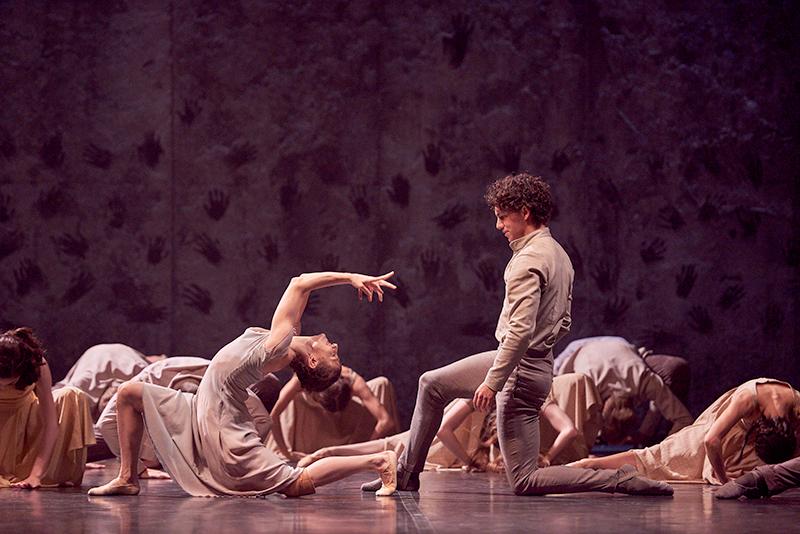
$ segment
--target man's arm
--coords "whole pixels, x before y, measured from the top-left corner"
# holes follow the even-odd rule
[[[508,292],[509,322],[508,331],[500,345],[492,367],[488,372],[483,384],[496,393],[501,390],[511,373],[528,349],[536,324],[536,318],[540,304],[543,273],[533,265],[530,257],[519,257],[516,262],[508,280]]]

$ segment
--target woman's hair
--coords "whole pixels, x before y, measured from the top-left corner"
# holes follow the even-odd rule
[[[308,357],[304,354],[297,352],[295,356],[290,362],[290,366],[297,376],[302,388],[308,391],[315,392],[321,392],[333,384],[341,376],[341,362],[329,363],[320,361],[317,366],[313,368],[308,365]]]
[[[540,177],[525,173],[518,173],[509,175],[494,182],[488,186],[484,197],[489,207],[503,210],[520,211],[524,206],[530,210],[532,220],[535,224],[542,225],[547,224],[553,209],[553,201],[549,185]]]
[[[499,457],[491,461],[490,454],[491,447],[498,444],[498,439],[496,421],[496,411],[493,410],[488,413],[483,422],[480,435],[480,442],[474,453],[470,456],[470,466],[477,470],[496,473],[504,473],[505,469],[502,456],[497,456]]]
[[[757,456],[767,464],[775,464],[783,462],[792,458],[797,445],[794,429],[787,417],[772,418],[761,415],[754,424],[755,432],[755,449]]]
[[[633,409],[633,400],[629,395],[621,393],[615,392],[604,402],[602,413],[603,423],[602,436],[606,443],[614,444],[623,442],[629,433],[632,425],[635,421],[635,413]]]
[[[313,394],[314,399],[329,412],[337,412],[341,411],[347,406],[351,399],[352,395],[352,387],[349,380],[341,375],[333,384],[324,390]]]
[[[45,351],[31,329],[26,327],[6,331],[0,335],[0,378],[10,378],[16,376],[20,377],[15,384],[16,388],[21,390],[38,381],[40,374],[39,368],[45,363],[44,359]]]

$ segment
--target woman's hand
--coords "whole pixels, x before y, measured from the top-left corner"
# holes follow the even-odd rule
[[[24,489],[33,490],[39,488],[41,485],[41,479],[36,476],[28,476],[25,480],[12,484],[11,487],[17,489]]]
[[[357,289],[360,302],[365,295],[368,301],[372,302],[374,293],[377,293],[379,302],[382,302],[384,293],[383,288],[386,287],[396,290],[396,286],[386,280],[395,275],[394,270],[381,276],[369,276],[361,274],[350,274],[350,284]]]

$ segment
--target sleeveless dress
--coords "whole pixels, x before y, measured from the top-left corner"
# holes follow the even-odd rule
[[[144,422],[160,463],[184,491],[194,496],[255,496],[278,492],[288,487],[300,477],[304,469],[290,467],[263,444],[246,404],[249,386],[264,378],[261,368],[268,362],[286,355],[294,332],[288,334],[269,352],[264,345],[270,332],[262,328],[252,327],[217,352],[206,372],[195,395],[151,384],[143,384]]]
[[[0,387],[0,488],[27,479],[33,467],[44,431],[39,414],[39,400],[35,393],[35,383],[22,390],[12,386]],[[84,393],[73,387],[65,387],[53,393],[58,429],[53,450],[46,473],[42,479],[42,485],[48,487],[63,485],[80,486],[83,476],[88,446],[95,443],[89,406],[89,399]]]
[[[730,404],[735,393],[745,391],[756,400],[756,385],[773,383],[792,386],[788,383],[768,378],[757,378],[749,381],[723,394],[697,418],[693,424],[669,436],[659,444],[643,449],[634,450],[637,470],[647,477],[658,480],[676,480],[702,482],[718,485],[720,484],[706,455],[703,441],[706,434],[715,421]],[[730,480],[736,478],[765,463],[756,456],[753,435],[744,442],[753,422],[740,419],[722,439],[721,452],[727,476]],[[800,395],[794,390],[795,398]]]

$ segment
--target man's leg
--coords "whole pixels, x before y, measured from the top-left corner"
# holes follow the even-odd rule
[[[471,398],[484,379],[494,360],[496,351],[489,351],[473,355],[438,369],[426,372],[420,377],[417,398],[407,445],[399,461],[398,476],[398,490],[418,490],[418,474],[423,470],[430,446],[441,424],[444,409],[449,402],[457,398]],[[375,482],[362,485],[363,491],[374,491]]]
[[[715,494],[716,498],[727,499],[737,498],[743,496],[750,498],[770,497],[792,488],[800,487],[800,457],[779,464],[760,466],[748,473],[722,486]]]
[[[557,466],[538,469],[537,464],[539,449],[539,410],[549,391],[552,379],[550,368],[552,364],[548,358],[531,361],[523,361],[497,397],[497,420],[499,441],[509,482],[516,495],[542,495],[550,493],[567,493],[593,491],[643,494],[670,495],[672,491],[669,485],[636,476],[636,472],[630,465],[617,469],[586,469]]]

